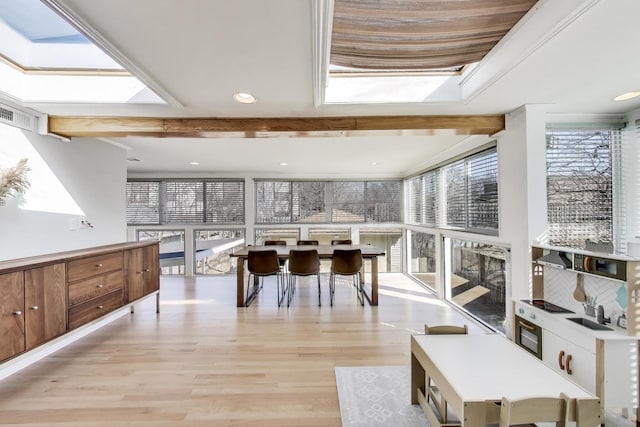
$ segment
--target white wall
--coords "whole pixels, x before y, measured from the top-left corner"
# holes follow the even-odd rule
[[[520,299],[529,298],[531,264],[530,259],[530,246],[533,241],[542,237],[546,229],[546,182],[545,133],[545,105],[536,105],[523,107],[506,115],[506,129],[498,139],[500,210],[500,240],[511,246],[511,292],[507,291],[507,298]]]
[[[126,153],[124,149],[93,139],[80,139],[64,142],[56,138],[35,134],[0,123],[0,168],[14,166],[20,158],[28,158],[30,188],[23,196],[7,198],[5,206],[0,206],[0,261],[126,241]],[[81,225],[82,220],[90,222],[93,228]]]
[[[624,190],[626,194],[626,208],[624,212],[626,220],[626,238],[628,254],[636,258],[640,258],[640,169],[638,166],[640,163],[640,144],[636,141],[625,146],[626,150],[622,152]],[[636,120],[640,120],[640,110],[635,110],[627,115],[628,129],[629,133],[628,137],[633,138],[640,136],[636,130]]]

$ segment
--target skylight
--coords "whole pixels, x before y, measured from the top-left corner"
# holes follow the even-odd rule
[[[325,102],[329,104],[336,103],[409,103],[432,102],[457,102],[461,100],[461,95],[459,83],[462,77],[462,72],[455,70],[427,71],[422,72],[418,71],[382,71],[348,70],[330,64],[325,95]],[[472,64],[464,68],[465,71],[473,68],[477,64]]]
[[[458,102],[462,100],[459,85],[463,74],[485,57],[488,53],[535,4],[537,0],[521,0],[517,2],[488,2],[484,0],[451,1],[447,0],[414,1],[398,0],[330,0],[317,0],[320,4],[318,12],[330,30],[319,34],[323,44],[318,50],[324,63],[319,67],[320,75],[327,80],[320,90],[324,91],[320,98],[326,103]]]
[[[39,0],[0,0],[0,90],[24,102],[90,102],[113,103],[163,103],[165,102],[91,41]]]

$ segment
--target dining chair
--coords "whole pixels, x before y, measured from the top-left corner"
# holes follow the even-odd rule
[[[305,245],[319,245],[319,241],[317,240],[298,240],[297,243],[298,246]]]
[[[267,240],[263,242],[265,246],[286,246],[287,242],[283,240]],[[279,259],[279,263],[282,269],[283,268],[286,272],[287,265],[287,261],[284,259]]]
[[[265,246],[273,245],[277,245],[286,246],[287,244],[287,242],[283,240],[268,240],[264,241],[264,243]]]
[[[278,254],[276,250],[249,250],[248,255],[247,268],[249,273],[248,275],[247,294],[245,300],[245,306],[249,306],[255,297],[262,289],[264,277],[271,276],[276,276],[277,294],[278,307],[282,304],[286,293],[285,282],[282,270],[280,266]],[[253,291],[250,295],[250,290],[253,284]]]
[[[350,239],[334,239],[332,240],[331,241],[331,245],[350,245],[352,244],[352,240]]]
[[[443,423],[448,423],[448,410],[446,401],[439,391],[437,386],[433,384],[431,379],[428,375],[425,380],[425,383],[428,389],[427,392],[427,402],[430,398],[439,413]],[[425,324],[424,327],[424,333],[427,335],[440,335],[463,334],[468,334],[468,327],[465,323],[462,326],[445,324],[432,326]]]
[[[310,250],[300,250],[292,249],[289,251],[289,255],[288,274],[289,272],[288,299],[287,306],[289,306],[297,286],[297,278],[300,276],[311,276],[315,275],[317,277],[318,293],[318,305],[321,306],[321,292],[320,269],[320,260],[318,251],[314,249]]]
[[[567,395],[561,393],[560,397],[534,397],[512,400],[504,396],[501,402],[499,427],[504,427],[529,423],[548,422],[555,422],[557,427],[565,427],[567,418],[567,411],[569,399]]]
[[[333,252],[329,279],[330,297],[331,306],[333,304],[335,289],[335,282],[336,276],[352,276],[353,284],[356,289],[358,299],[363,306],[364,304],[364,294],[361,269],[362,271],[363,261],[361,249],[335,249]]]

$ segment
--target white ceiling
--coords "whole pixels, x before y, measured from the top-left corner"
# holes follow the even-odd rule
[[[163,89],[183,106],[32,104],[28,106],[45,113],[61,115],[113,115],[181,117],[298,117],[354,115],[503,114],[529,103],[546,104],[551,113],[624,113],[640,107],[640,98],[616,104],[611,99],[621,93],[640,89],[640,59],[635,45],[640,39],[640,0],[540,0],[536,6],[460,85],[461,101],[387,105],[334,105],[314,106],[313,12],[318,4],[315,0],[59,0],[55,2],[79,19],[142,73],[138,76],[150,86]],[[467,138],[463,136],[380,136],[376,137],[219,139],[127,138],[109,140],[131,149],[127,155],[143,161],[128,163],[129,173],[162,171],[171,174],[247,174],[308,176],[403,176],[442,160],[443,156],[471,144],[483,144],[488,138]],[[241,105],[232,101],[232,93],[248,90],[259,99],[255,105]],[[190,161],[200,161],[200,166],[189,166]]]

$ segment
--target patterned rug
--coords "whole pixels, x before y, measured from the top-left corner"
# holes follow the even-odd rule
[[[342,424],[343,427],[429,427],[430,425],[419,406],[410,404],[410,366],[370,366],[368,367],[336,367],[335,370]]]
[[[341,416],[342,427],[431,427],[419,405],[410,405],[410,366],[402,366],[335,367],[335,372]],[[611,411],[605,411],[605,424],[609,427],[633,427],[635,423]],[[556,423],[537,423],[537,427],[554,427]],[[571,421],[568,426],[576,426]]]

